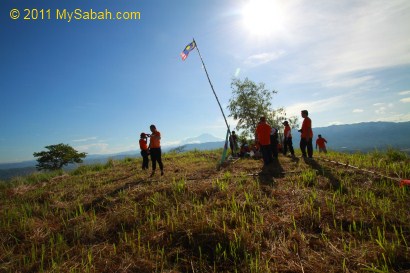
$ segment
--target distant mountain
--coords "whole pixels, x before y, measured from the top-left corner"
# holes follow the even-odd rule
[[[313,128],[314,134],[314,143],[319,133],[328,141],[327,148],[338,151],[353,152],[357,151],[368,152],[376,149],[381,150],[391,147],[410,153],[410,122],[402,122],[398,123],[388,122],[367,122],[362,123]],[[224,147],[224,140],[213,136],[209,134],[203,134],[197,137],[185,139],[180,146],[173,146],[163,147],[163,153],[172,151],[179,152],[183,152],[193,150],[208,150],[220,148]],[[0,164],[0,179],[8,179],[15,176],[26,175],[35,172],[36,160],[17,163]],[[128,157],[140,157],[139,151],[129,151],[120,153],[107,155],[88,155],[84,161],[84,164],[93,164],[100,163],[104,164],[109,158],[119,160]],[[298,130],[292,130],[294,141],[294,146],[298,148],[299,136]],[[75,165],[70,165],[68,169],[75,168]]]
[[[361,151],[365,152],[377,149],[382,150],[391,147],[404,151],[410,151],[410,122],[402,122],[398,123],[388,122],[366,122],[362,123],[341,125],[334,125],[327,127],[313,128],[314,134],[314,143],[318,134],[321,134],[328,142],[327,146],[333,150],[344,151]],[[293,133],[295,141],[299,135],[299,132],[295,131]]]
[[[204,133],[199,136],[191,138],[188,138],[182,141],[181,144],[181,145],[190,144],[196,144],[203,143],[223,141],[223,139],[219,138],[207,133]]]
[[[222,148],[224,147],[225,141],[218,141],[214,142],[210,142],[193,144],[187,144],[172,148],[166,151],[169,152],[183,152],[195,150],[211,150],[215,149]]]

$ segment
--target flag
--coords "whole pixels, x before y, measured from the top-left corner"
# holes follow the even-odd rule
[[[182,60],[185,60],[188,56],[189,52],[193,50],[196,46],[195,42],[194,41],[192,42],[186,46],[180,55],[182,58]]]

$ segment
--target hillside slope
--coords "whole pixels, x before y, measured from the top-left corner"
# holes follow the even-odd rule
[[[368,270],[375,272],[403,272],[410,269],[410,216],[408,209],[410,194],[409,189],[398,187],[397,181],[383,178],[317,158],[309,161],[281,156],[275,164],[263,169],[261,160],[243,159],[230,163],[217,172],[215,167],[220,157],[220,152],[196,152],[164,155],[165,175],[148,178],[148,172],[140,171],[140,159],[110,161],[104,165],[84,166],[73,172],[55,176],[48,174],[37,175],[15,181],[13,185],[3,185],[0,189],[0,254],[0,272],[236,272],[356,272]],[[352,155],[333,153],[326,158],[373,170],[388,176],[403,177],[410,175],[409,160],[399,154]]]
[[[398,123],[388,122],[365,122],[361,123],[344,125],[335,125],[326,127],[314,128],[315,139],[319,133],[328,140],[328,145],[331,149],[349,151],[371,151],[377,149],[385,149],[390,146],[402,150],[406,150],[410,151],[410,122],[402,122]]]

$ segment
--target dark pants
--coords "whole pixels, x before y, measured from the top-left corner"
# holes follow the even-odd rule
[[[301,138],[300,143],[300,148],[302,152],[302,156],[305,157],[306,157],[306,147],[307,149],[307,154],[309,158],[312,158],[313,156],[313,151],[312,138],[309,138],[307,141],[306,138]]]
[[[264,165],[267,165],[274,161],[273,160],[271,146],[270,144],[268,145],[261,145],[260,148],[262,155],[264,163]]]
[[[272,154],[274,158],[278,158],[278,141],[276,140],[277,141],[272,141],[271,144],[271,148]]]
[[[142,165],[142,169],[144,170],[149,168],[148,165],[149,164],[148,151],[146,150],[142,150],[141,153],[142,159],[143,157]]]
[[[151,148],[150,151],[151,158],[152,164],[152,171],[154,172],[156,169],[156,164],[158,161],[159,166],[161,171],[163,171],[163,165],[161,157],[161,148]]]
[[[288,147],[289,149],[289,150],[292,156],[294,156],[294,151],[293,147],[292,138],[290,137],[286,138],[284,140],[283,150],[283,154],[286,155],[287,153]]]

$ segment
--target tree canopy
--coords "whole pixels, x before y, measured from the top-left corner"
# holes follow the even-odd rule
[[[49,151],[45,151],[37,152],[33,153],[33,157],[37,157],[37,163],[36,168],[39,170],[60,170],[63,166],[74,163],[82,163],[83,161],[82,159],[86,157],[86,153],[80,153],[73,148],[67,144],[59,143],[61,144],[51,145],[44,147]]]
[[[277,128],[282,127],[282,122],[286,119],[295,127],[297,122],[297,117],[286,118],[286,113],[284,108],[281,108],[274,110],[271,103],[273,96],[278,92],[275,90],[270,90],[266,88],[264,83],[257,84],[246,77],[242,82],[239,78],[234,78],[231,83],[232,97],[229,101],[228,108],[230,112],[229,116],[238,121],[236,128],[237,130],[241,130],[241,135],[244,137],[253,137],[260,118],[261,116],[265,116],[269,124]]]

